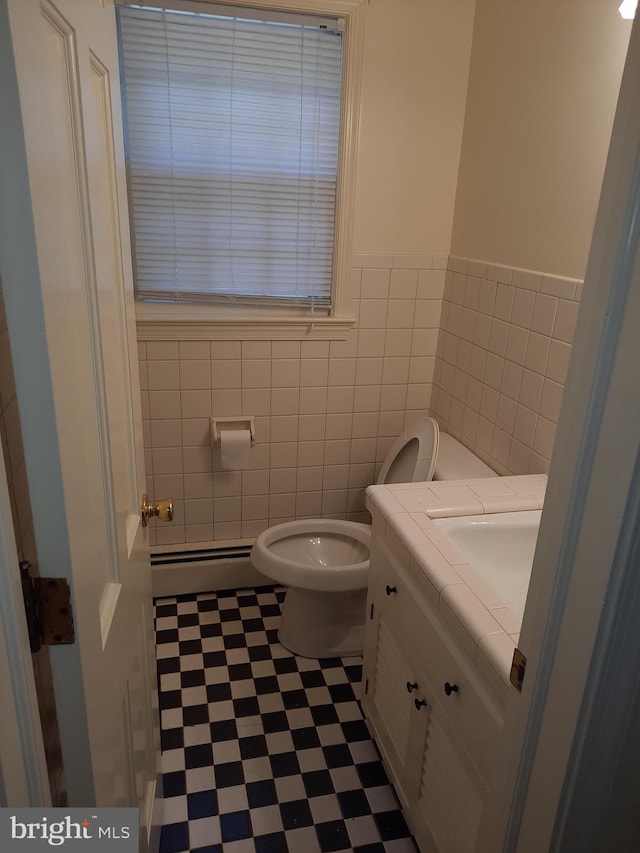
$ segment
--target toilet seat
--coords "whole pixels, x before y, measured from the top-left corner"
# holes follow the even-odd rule
[[[437,422],[432,418],[426,418],[415,423],[401,434],[392,446],[387,455],[376,484],[397,483],[426,482],[432,479],[438,455],[439,439],[439,428]]]
[[[371,529],[369,525],[341,520],[313,518],[279,524],[267,529],[258,536],[252,551],[251,559],[254,567],[267,576],[284,585],[320,592],[348,592],[366,588],[371,538]]]

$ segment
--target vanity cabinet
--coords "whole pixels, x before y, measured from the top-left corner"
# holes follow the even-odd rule
[[[421,850],[445,853],[473,853],[482,809],[488,794],[496,747],[502,725],[502,710],[463,649],[458,646],[427,590],[427,583],[416,566],[414,571],[399,562],[374,530],[365,636],[363,709]]]

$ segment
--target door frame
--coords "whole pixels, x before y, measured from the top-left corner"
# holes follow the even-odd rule
[[[46,807],[51,805],[50,788],[26,620],[22,603],[22,594],[15,538],[4,459],[0,451],[0,683],[2,687],[0,694],[0,806],[21,807],[25,806]]]

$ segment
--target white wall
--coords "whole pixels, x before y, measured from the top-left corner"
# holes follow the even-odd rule
[[[466,116],[451,251],[454,255],[577,278],[584,275],[631,23],[622,19],[617,12],[618,0],[477,0]]]
[[[475,0],[369,0],[366,15],[361,124],[358,159],[354,237],[356,252],[428,253],[445,254],[449,252],[467,86]]]

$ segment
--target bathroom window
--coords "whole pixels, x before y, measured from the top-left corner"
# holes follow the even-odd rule
[[[343,68],[347,18],[202,3],[178,2],[162,9],[122,4],[118,9],[125,138],[136,287],[141,317],[217,319],[223,321],[240,316],[270,321],[295,318],[313,324],[345,315],[340,279],[348,275],[344,252],[349,230],[336,228],[342,174],[341,128],[345,114]]]

